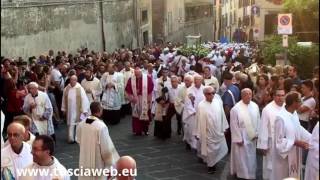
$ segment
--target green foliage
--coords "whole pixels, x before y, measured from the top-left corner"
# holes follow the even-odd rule
[[[312,15],[314,19],[315,18],[319,18],[319,0],[285,0],[284,5],[284,9],[287,13],[288,12],[300,15],[303,14],[308,15]]]
[[[288,60],[289,58],[291,64],[293,64],[297,65],[299,74],[301,78],[305,79],[306,78],[310,78],[312,77],[313,69],[314,67],[319,65],[319,45],[312,45],[311,47],[297,46],[293,46],[288,54]]]
[[[210,52],[210,49],[207,48],[201,45],[194,46],[190,47],[188,47],[185,45],[179,49],[181,50],[181,51],[183,55],[188,57],[192,55],[193,55],[198,58],[202,57],[206,57]]]
[[[289,60],[291,64],[293,64],[297,65],[299,74],[303,78],[311,78],[312,76],[312,71],[315,66],[319,64],[318,60],[319,58],[319,45],[313,45],[310,47],[298,46],[297,43],[297,38],[294,36],[289,36],[288,59]],[[262,46],[262,55],[264,58],[264,63],[267,64],[275,65],[276,61],[275,55],[279,53],[283,53],[285,49],[282,46],[282,36],[278,35],[268,37],[263,43]]]

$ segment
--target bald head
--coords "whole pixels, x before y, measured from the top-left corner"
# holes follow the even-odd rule
[[[249,104],[252,98],[252,90],[248,88],[243,88],[245,89],[241,90],[241,96],[242,100],[245,104]]]
[[[187,75],[184,77],[184,81],[185,85],[187,88],[191,86],[193,82],[193,77],[191,75]]]
[[[122,175],[116,178],[119,180],[123,180],[134,179],[134,175],[135,176],[137,175],[136,170],[136,161],[130,156],[123,156],[117,161],[116,166],[118,172],[123,172],[121,173]],[[129,173],[125,174],[124,173],[125,171]],[[125,176],[126,175],[128,176]]]
[[[209,93],[215,92],[215,89],[211,86],[205,86],[203,90],[203,92],[204,94]]]
[[[77,81],[78,79],[76,75],[72,75],[70,78],[70,84],[73,88],[77,83]]]
[[[14,150],[20,149],[20,148],[23,144],[24,135],[25,131],[26,131],[24,126],[22,124],[15,122],[14,122],[10,124],[7,129],[8,139],[9,142],[11,146]]]
[[[202,83],[203,77],[200,75],[196,74],[195,76],[194,74],[194,83],[197,88],[201,88],[200,87]]]
[[[20,133],[22,133],[22,135],[25,131],[25,127],[21,124],[17,122],[14,122],[12,123],[8,126],[7,131],[8,133],[13,130],[14,131]]]

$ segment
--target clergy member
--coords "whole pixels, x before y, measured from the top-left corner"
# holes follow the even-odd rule
[[[93,72],[93,67],[89,65],[87,67],[86,65],[85,78],[82,80],[81,85],[84,89],[88,98],[89,102],[90,103],[94,101],[100,101],[100,96],[102,92],[102,88],[100,82],[100,81],[98,78],[94,77]]]
[[[205,86],[211,86],[218,92],[220,87],[219,83],[216,77],[215,78],[212,74],[209,66],[205,66],[204,69],[204,82]]]
[[[89,108],[89,101],[83,88],[77,81],[77,76],[74,75],[70,77],[70,82],[66,88],[64,90],[63,94],[63,98],[61,110],[66,114],[66,118],[68,127],[68,142],[71,143],[75,143],[75,137],[76,125],[81,121],[79,120],[83,120],[88,116]]]
[[[259,129],[259,133],[257,145],[257,148],[261,150],[264,156],[263,159],[263,179],[269,179],[270,177],[271,172],[272,168],[272,154],[274,138],[274,124],[276,119],[276,115],[280,112],[283,107],[285,92],[283,89],[278,89],[273,92],[273,101],[268,104],[263,108],[261,117],[261,121]]]
[[[8,126],[7,130],[9,145],[5,147],[1,150],[1,179],[16,179],[20,180],[16,170],[20,170],[26,167],[30,164],[32,163],[33,155],[32,157],[31,150],[31,146],[23,141],[25,130],[24,126],[18,123],[14,122]]]
[[[32,146],[33,161],[30,165],[23,169],[24,171],[29,172],[35,172],[35,174],[25,174],[20,177],[19,180],[53,180],[57,179],[62,180],[70,180],[67,170],[53,155],[54,151],[54,141],[50,136],[44,135],[39,135],[41,136],[37,136]],[[49,174],[45,176],[45,175],[41,172],[45,172]]]
[[[136,161],[130,156],[123,156],[117,161],[116,166],[116,168],[119,173],[115,180],[135,180],[135,176],[137,176],[137,168]]]
[[[237,178],[248,179],[256,179],[256,165],[257,167],[256,158],[256,140],[258,136],[258,130],[260,119],[260,114],[258,105],[252,101],[252,93],[251,89],[246,88],[241,91],[241,100],[231,109],[230,114],[231,145],[231,152],[230,163],[231,167],[230,172],[232,175],[236,174]]]
[[[5,116],[4,114],[1,109],[1,118],[0,116],[1,120],[1,128],[0,126],[1,130],[1,150],[4,146],[4,144],[3,131],[4,126]]]
[[[119,72],[115,72],[115,65],[113,64],[109,64],[107,70],[107,72],[102,75],[101,80],[101,85],[103,89],[103,93],[101,102],[104,110],[103,113],[103,119],[106,124],[108,123],[113,124],[111,125],[118,124],[120,121],[120,115],[121,111],[120,110],[122,105],[120,93],[122,84],[120,83],[123,83],[123,76],[120,76]]]
[[[227,120],[224,112],[223,105],[222,101],[219,95],[215,94],[216,90],[210,86],[206,86],[203,91],[205,98],[206,99],[200,102],[197,111],[197,128],[194,134],[200,142],[200,152],[201,156],[207,164],[208,168],[208,173],[214,173],[216,170],[216,163],[222,159],[228,152],[228,148],[226,142],[225,136],[224,135],[225,131],[229,128]]]
[[[51,135],[55,141],[54,128],[52,120],[53,112],[53,108],[50,100],[47,94],[43,92],[38,90],[38,84],[35,82],[30,82],[28,85],[28,89],[30,93],[25,97],[24,102],[23,109],[25,113],[31,117],[32,121],[32,126],[31,130],[33,134],[46,135]]]
[[[80,148],[79,163],[79,167],[87,168],[92,169],[110,169],[110,167],[114,165],[119,158],[119,154],[115,148],[113,143],[109,134],[108,128],[103,121],[99,119],[103,112],[100,102],[94,102],[90,104],[90,108],[92,115],[88,117],[85,121],[80,122],[77,128],[77,134],[76,139],[79,144]],[[102,176],[100,177],[79,177],[80,180],[85,179],[106,179]]]
[[[276,117],[274,133],[274,142],[272,158],[272,170],[270,180],[276,180],[283,179],[289,177],[298,179],[302,179],[301,177],[302,163],[302,151],[303,149],[307,150],[309,147],[309,141],[311,138],[311,134],[300,125],[299,119],[297,111],[301,104],[301,98],[299,93],[293,91],[288,93],[285,99],[285,107],[280,111]]]
[[[149,124],[151,120],[151,112],[150,110],[151,106],[152,94],[154,87],[152,80],[152,78],[146,74],[142,74],[142,72],[139,66],[136,66],[134,71],[134,75],[129,79],[125,89],[127,96],[130,100],[132,108],[132,123],[133,133],[136,135],[142,135],[143,132],[146,136],[148,133]]]
[[[184,106],[183,115],[182,119],[184,123],[184,141],[189,145],[186,145],[195,150],[197,149],[197,140],[193,134],[193,131],[196,130],[196,111],[199,103],[204,99],[203,90],[204,86],[202,84],[202,80],[203,80],[202,76],[198,74],[194,76],[194,85],[189,88],[188,88]]]
[[[182,129],[182,118],[180,114],[180,113],[177,112],[175,108],[175,101],[177,98],[179,90],[181,85],[179,83],[179,79],[177,76],[173,75],[170,79],[171,79],[171,84],[169,88],[169,102],[170,102],[168,110],[167,117],[170,121],[170,123],[172,118],[175,114],[176,115],[177,125],[177,134],[180,135],[181,135]]]
[[[155,103],[156,103],[154,120],[155,120],[154,132],[154,136],[155,136],[162,139],[166,139],[171,137],[171,119],[168,118],[167,114],[170,103],[169,98],[169,89],[171,86],[171,81],[169,77],[168,76],[168,69],[164,68],[161,70],[162,76],[156,80],[155,89]]]
[[[308,180],[319,180],[319,123],[318,121],[312,132],[312,136],[310,141],[310,145],[307,159],[306,163],[305,178],[303,179]]]
[[[130,78],[134,73],[134,69],[132,68],[131,68],[129,60],[128,62],[127,60],[124,64],[124,69],[123,69],[119,72],[123,74],[123,79],[124,87],[126,87],[127,83]],[[131,105],[129,100],[125,93],[125,89],[124,92],[124,98],[122,104],[122,112],[126,115],[130,115],[131,113]]]
[[[193,82],[193,76],[189,75],[185,75],[184,80],[184,84],[183,84],[179,87],[177,97],[176,95],[174,106],[175,104],[175,109],[179,117],[180,115],[181,119],[182,120],[182,116],[184,108],[185,100],[187,96],[187,92],[188,88],[192,86]],[[186,141],[185,137],[185,133],[184,133],[183,140],[186,144],[186,149],[189,150],[190,150],[190,146]],[[182,131],[184,130],[184,126],[185,126],[184,122],[182,121]]]

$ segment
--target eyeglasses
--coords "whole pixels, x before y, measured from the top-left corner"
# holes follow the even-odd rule
[[[205,93],[205,95],[214,95],[215,93],[216,92],[212,92],[208,93]]]

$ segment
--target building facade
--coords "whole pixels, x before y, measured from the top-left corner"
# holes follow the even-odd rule
[[[159,43],[172,41],[173,42],[185,42],[188,35],[201,35],[202,40],[213,40],[214,34],[213,28],[214,24],[213,5],[213,0],[152,0],[152,13],[153,38],[154,42],[158,42]]]
[[[283,2],[280,0],[215,0],[215,8],[217,16],[215,22],[218,29],[215,34],[217,39],[226,38],[230,41],[235,41],[240,42],[257,40],[261,41],[264,40],[265,36],[277,33],[276,29],[277,27],[277,14],[280,13],[283,7]]]
[[[47,53],[50,48],[56,52],[63,50],[67,52],[74,52],[79,48],[86,48],[97,51],[113,51],[123,45],[129,48],[135,48],[152,42],[152,25],[151,0],[106,0],[102,1],[94,0],[26,0],[22,1],[18,0],[1,0],[1,55],[9,57],[22,57],[25,59],[31,56],[36,56]]]
[[[153,39],[152,35],[152,1],[150,0],[134,0],[135,18],[135,23],[137,31],[137,37],[138,43],[137,41],[137,46],[141,47],[145,45],[151,44]]]

